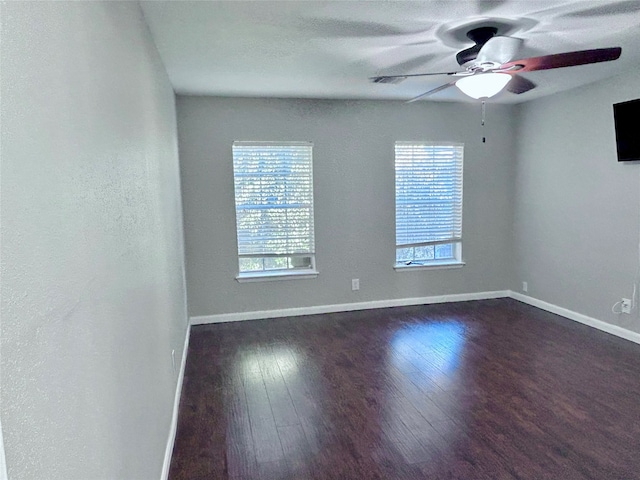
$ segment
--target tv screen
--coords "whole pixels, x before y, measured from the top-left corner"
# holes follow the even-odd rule
[[[614,104],[614,115],[616,138],[618,161],[640,161],[640,99]]]

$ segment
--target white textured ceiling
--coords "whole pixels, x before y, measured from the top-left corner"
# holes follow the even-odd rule
[[[144,15],[176,92],[181,94],[227,96],[357,99],[408,99],[449,81],[452,77],[440,76],[411,79],[397,85],[371,83],[368,78],[375,75],[460,70],[455,58],[456,52],[472,45],[464,36],[467,25],[490,24],[499,26],[499,33],[524,39],[519,58],[586,49],[622,46],[621,58],[612,62],[520,74],[539,85],[536,89],[521,95],[502,92],[491,101],[506,103],[525,101],[622,73],[640,65],[640,0],[605,1],[467,0],[433,1],[388,1],[141,1]],[[464,101],[469,99],[454,87],[432,96],[427,100]]]

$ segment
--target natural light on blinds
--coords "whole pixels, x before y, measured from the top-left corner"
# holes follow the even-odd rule
[[[407,142],[396,142],[395,148],[396,186],[396,246],[435,245],[462,241],[462,188],[463,146],[459,144],[442,144]]]
[[[233,142],[233,158],[238,246],[239,256],[276,256],[296,254],[313,254],[315,249],[314,240],[312,156],[312,144],[304,142]]]

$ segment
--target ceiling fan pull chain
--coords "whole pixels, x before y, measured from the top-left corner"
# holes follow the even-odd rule
[[[481,125],[484,131],[485,119],[486,105],[485,101],[482,101],[481,104]],[[482,143],[486,143],[486,138],[483,134],[482,141]]]

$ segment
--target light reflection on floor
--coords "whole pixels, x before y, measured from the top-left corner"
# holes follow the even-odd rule
[[[455,321],[440,322],[414,325],[397,331],[391,340],[390,345],[394,355],[400,362],[407,362],[430,377],[435,381],[450,378],[456,371],[460,364],[460,359],[465,339],[464,334],[465,326]]]
[[[327,424],[327,414],[314,399],[318,397],[323,377],[300,346],[275,345],[243,348],[236,353],[231,381],[233,394],[227,403],[227,455],[231,464],[247,464],[246,459],[231,460],[253,452],[260,468],[276,469],[270,474],[276,475],[288,463],[294,464],[301,454],[300,450],[268,439],[277,439],[282,428],[291,428],[300,438],[300,445],[311,445],[311,455],[317,455],[331,436],[317,434],[323,431],[315,422],[323,418],[322,426]],[[441,391],[455,381],[464,345],[464,326],[454,321],[442,321],[408,326],[397,331],[389,341],[389,358],[384,362],[393,387],[382,406],[378,420],[383,433],[380,455],[382,460],[386,447],[396,451],[410,464],[435,461],[439,453],[436,447],[454,440],[455,435],[447,430],[450,423],[446,412],[429,399],[429,395],[435,391]],[[291,427],[275,425],[270,404],[279,404],[278,395],[289,395],[286,385],[295,386],[295,391],[304,391],[306,399],[311,399],[307,412],[298,412],[301,424]]]
[[[265,370],[278,370],[285,379],[298,374],[298,362],[296,350],[287,347],[278,345],[270,349],[241,351],[239,361],[239,367],[242,372],[261,372]]]
[[[388,375],[394,379],[395,391],[389,393],[384,412],[384,420],[388,428],[385,432],[392,447],[399,451],[407,463],[429,462],[436,459],[438,455],[435,445],[442,447],[443,438],[447,444],[455,438],[451,429],[452,424],[445,407],[435,405],[430,396],[434,394],[442,393],[456,381],[456,375],[460,366],[465,339],[465,326],[454,320],[407,326],[397,331],[391,339],[389,345],[390,362],[388,364]]]
[[[235,357],[231,390],[233,394],[227,404],[227,453],[230,465],[247,465],[253,453],[257,464],[248,466],[248,472],[242,472],[244,476],[262,475],[277,478],[289,469],[293,469],[304,445],[315,445],[318,441],[312,419],[321,417],[322,413],[315,401],[307,411],[296,412],[287,385],[295,386],[295,392],[305,392],[305,398],[313,398],[318,387],[316,374],[300,355],[300,349],[277,345],[244,348],[238,351]],[[281,441],[284,429],[288,432],[287,438],[293,443],[288,445]],[[278,411],[290,419],[279,417],[274,410],[275,406],[283,407]],[[305,416],[306,423],[297,417]],[[232,457],[241,457],[236,462]],[[259,469],[252,472],[251,468]]]

